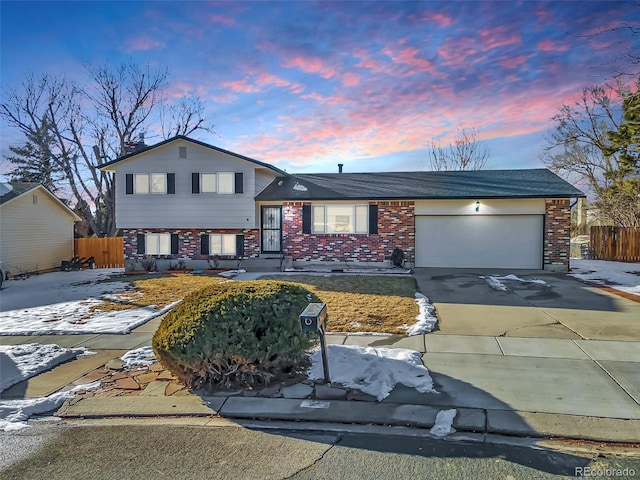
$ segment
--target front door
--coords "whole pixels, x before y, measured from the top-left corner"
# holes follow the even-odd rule
[[[281,238],[282,234],[281,229],[281,206],[261,206],[262,239],[261,246],[263,253],[281,253]]]

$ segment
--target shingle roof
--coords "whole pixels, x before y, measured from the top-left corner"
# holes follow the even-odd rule
[[[40,184],[36,182],[22,182],[16,181],[14,182],[10,182],[6,184],[1,184],[4,186],[0,191],[0,204],[3,204],[27,192],[40,186]],[[5,188],[7,184],[10,188]]]
[[[477,171],[409,172],[349,173],[315,174],[293,174],[276,179],[255,198],[260,201],[291,200],[364,200],[422,199],[554,198],[584,197],[585,194],[547,169],[523,169],[521,170],[483,170]]]
[[[271,170],[281,175],[287,175],[287,173],[271,165],[221,148],[184,136],[178,135],[165,140],[150,146],[146,146],[142,148],[120,157],[112,161],[106,163],[100,166],[100,169],[105,169],[139,154],[161,147],[177,140],[184,140],[198,145],[207,148],[229,155],[233,156]]]

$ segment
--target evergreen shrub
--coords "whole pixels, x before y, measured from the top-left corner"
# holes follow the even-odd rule
[[[306,367],[307,357],[305,353],[314,343],[317,336],[300,330],[299,316],[308,303],[308,294],[314,303],[321,300],[302,286],[293,283],[276,281],[259,281],[241,282],[237,281],[206,287],[189,295],[164,317],[153,338],[152,346],[160,362],[190,388],[197,388],[250,386],[258,383],[267,384],[276,374],[300,371]]]

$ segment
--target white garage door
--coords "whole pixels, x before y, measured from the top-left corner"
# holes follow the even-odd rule
[[[416,216],[416,267],[507,268],[519,268],[538,269],[542,268],[543,242],[543,215],[479,215],[475,216]]]

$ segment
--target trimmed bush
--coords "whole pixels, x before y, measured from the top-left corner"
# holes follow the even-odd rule
[[[277,373],[301,370],[306,366],[307,358],[305,353],[314,343],[315,335],[301,332],[298,316],[308,304],[307,295],[311,295],[313,302],[319,302],[318,298],[300,285],[287,282],[269,281],[251,281],[247,282],[230,282],[205,288],[189,295],[164,317],[153,338],[153,349],[159,361],[189,387],[194,388],[247,386],[258,383],[267,384]]]

